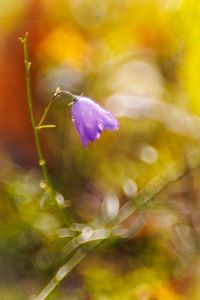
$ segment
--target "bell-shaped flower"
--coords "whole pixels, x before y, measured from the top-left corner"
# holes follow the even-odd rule
[[[88,142],[94,142],[98,138],[99,138],[101,133],[106,130],[110,130],[112,131],[117,130],[119,126],[117,121],[112,114],[112,113],[104,109],[99,105],[90,99],[86,97],[81,97],[76,99],[72,105],[72,119],[80,136],[83,146],[87,147]]]

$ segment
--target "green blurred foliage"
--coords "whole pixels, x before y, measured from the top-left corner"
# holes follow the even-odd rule
[[[120,239],[109,238],[55,290],[49,299],[114,300],[123,299],[144,300],[197,300],[199,296],[199,278],[197,270],[199,263],[199,171],[189,172],[191,168],[199,165],[200,110],[198,86],[200,61],[199,37],[200,3],[196,0],[108,0],[48,0],[10,1],[0,0],[0,32],[2,39],[0,46],[0,87],[1,91],[0,110],[0,131],[2,148],[0,155],[0,267],[0,298],[4,300],[17,299],[27,299],[39,291],[66,260],[66,253],[72,246],[71,242],[85,226],[100,224],[108,218],[110,222],[108,228],[112,227],[112,214],[118,213],[118,207],[131,200],[137,205],[138,210],[122,224],[124,230],[131,229],[138,215],[142,214],[142,223],[136,237]],[[61,220],[57,210],[49,197],[38,166],[32,132],[28,118],[22,50],[17,39],[29,30],[29,51],[32,63],[31,76],[33,103],[35,114],[38,121],[57,86],[77,94],[84,93],[112,111],[119,118],[120,128],[117,132],[106,132],[86,150],[82,148],[78,135],[71,120],[71,112],[65,97],[55,101],[46,121],[56,125],[56,129],[41,130],[40,137],[54,186],[58,192],[57,196],[69,224],[68,228]],[[134,196],[154,178],[156,187],[162,179],[160,175],[166,168],[170,168],[169,177],[173,179],[183,169],[188,175],[171,184],[160,194],[144,206],[141,199],[134,201]],[[113,205],[110,213],[108,201]]]

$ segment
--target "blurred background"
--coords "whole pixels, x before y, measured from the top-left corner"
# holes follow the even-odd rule
[[[106,132],[87,149],[83,148],[71,118],[71,113],[67,97],[61,97],[55,101],[47,117],[47,123],[56,124],[56,128],[41,130],[40,137],[44,153],[54,186],[59,193],[58,198],[70,226],[75,232],[97,220],[111,221],[118,213],[119,208],[128,201],[134,201],[135,195],[153,179],[158,188],[161,180],[160,174],[167,172],[167,187],[145,204],[138,202],[136,211],[121,226],[130,233],[127,238],[108,239],[87,257],[62,283],[48,299],[93,300],[200,300],[199,248],[200,244],[200,217],[199,213],[200,179],[199,169],[200,161],[200,102],[199,98],[200,64],[200,2],[195,0],[8,0],[0,0],[0,219],[0,300],[32,299],[52,277],[66,260],[65,255],[68,243],[73,239],[60,219],[57,210],[46,195],[40,169],[37,165],[37,156],[27,106],[23,50],[19,38],[29,31],[29,54],[31,62],[31,84],[34,112],[38,122],[57,86],[79,95],[83,93],[111,111],[119,119],[120,127],[117,132]],[[137,219],[137,234],[133,228]]]

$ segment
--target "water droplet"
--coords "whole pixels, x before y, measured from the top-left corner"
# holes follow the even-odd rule
[[[138,189],[137,185],[134,180],[133,180],[129,178],[127,179],[126,179],[123,185],[123,189],[125,194],[127,197],[131,197],[136,193]]]
[[[153,147],[147,144],[145,144],[141,149],[139,155],[140,159],[144,162],[148,164],[152,164],[156,162],[157,160],[159,155],[157,150]]]
[[[119,200],[116,194],[112,192],[111,192],[106,195],[102,204],[102,211],[103,217],[107,220],[111,220],[115,218],[118,214],[119,210]]]
[[[84,228],[83,229],[79,238],[78,237],[78,242],[81,243],[87,242],[91,237],[93,233],[93,229],[89,226],[87,226]]]
[[[65,200],[62,194],[58,193],[56,195],[56,199],[59,205],[62,206],[65,204]]]

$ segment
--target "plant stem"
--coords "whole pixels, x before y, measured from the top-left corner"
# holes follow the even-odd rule
[[[56,125],[51,124],[47,124],[45,125],[37,126],[37,130],[45,129],[56,128]]]
[[[98,241],[89,246],[87,246],[87,250],[81,249],[77,250],[74,255],[70,258],[68,262],[61,267],[60,268],[57,272],[56,274],[50,281],[37,297],[34,298],[34,300],[45,300],[53,291],[63,279],[65,277],[69,274],[72,269],[73,269],[87,256],[88,252],[89,251],[90,251],[99,244],[100,244],[101,241]]]
[[[38,130],[39,129],[41,128],[44,121],[48,112],[50,109],[53,103],[53,102],[56,98],[57,97],[62,96],[60,95],[64,95],[71,96],[74,100],[72,101],[77,101],[83,94],[79,96],[73,94],[67,91],[63,91],[58,87],[55,92],[53,96],[50,100],[47,106],[46,107],[44,112],[37,126]]]
[[[36,127],[36,123],[33,111],[31,94],[30,81],[30,67],[31,63],[29,62],[28,57],[27,41],[28,33],[26,33],[24,39],[21,40],[23,44],[24,54],[24,58],[26,77],[26,87],[28,104],[29,112],[31,123],[33,130],[36,147],[38,155],[38,163],[42,170],[43,176],[48,187],[51,187],[49,193],[50,191],[52,195],[53,193],[53,192],[49,178],[48,172],[46,167],[46,163],[42,152],[40,143],[39,139],[39,135],[38,131]]]
[[[42,128],[41,127],[46,116],[54,100],[54,97],[52,97],[49,102],[46,108],[45,109],[44,114],[43,114],[41,119],[37,126],[38,128]]]
[[[31,92],[30,81],[30,67],[31,63],[29,62],[28,53],[28,45],[27,47],[28,41],[28,33],[26,33],[24,39],[20,38],[20,42],[21,41],[23,45],[24,55],[25,70],[26,80],[26,87],[28,104],[29,112],[31,123],[33,130],[35,143],[38,156],[38,163],[42,171],[43,177],[45,181],[46,187],[46,189],[49,194],[52,201],[55,202],[62,216],[66,223],[66,218],[64,213],[60,207],[56,199],[56,194],[50,180],[49,174],[47,169],[46,162],[43,155],[41,146],[39,138],[38,128],[37,128],[35,119],[33,111],[32,102]]]

